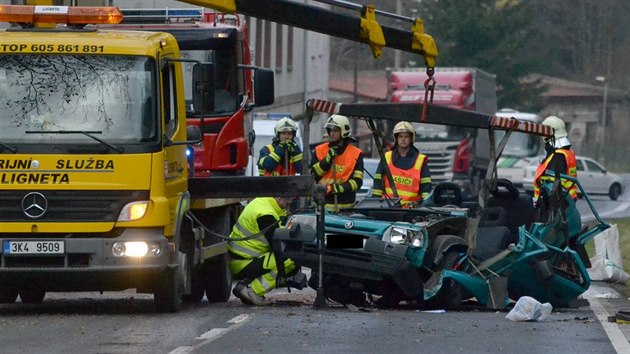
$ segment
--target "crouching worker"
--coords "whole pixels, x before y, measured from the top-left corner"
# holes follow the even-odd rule
[[[241,280],[233,290],[233,294],[241,300],[244,304],[260,306],[266,304],[264,295],[276,287],[279,267],[276,263],[276,258],[271,249],[274,231],[280,226],[282,216],[286,216],[286,210],[295,197],[258,197],[251,201],[244,209],[232,230],[228,244],[228,248],[231,258],[229,266],[234,279]],[[283,263],[284,276],[291,276],[299,271],[292,260],[286,259]],[[243,241],[237,239],[252,237]]]

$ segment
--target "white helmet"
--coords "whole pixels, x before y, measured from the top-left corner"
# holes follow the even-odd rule
[[[411,134],[412,142],[412,144],[415,140],[415,130],[412,124],[406,121],[401,121],[394,126],[393,133],[393,134],[395,138],[398,133],[405,132]]]
[[[330,116],[326,122],[325,127],[328,130],[332,128],[339,128],[341,131],[341,137],[344,138],[350,137],[350,124],[348,118],[342,115],[335,114]]]
[[[549,116],[541,123],[554,129],[554,139],[558,139],[569,136],[568,135],[566,129],[565,123],[559,118],[555,116]]]
[[[298,128],[296,123],[291,119],[287,117],[283,117],[285,118],[280,119],[275,126],[274,131],[274,132],[277,138],[281,132],[288,132],[290,131],[294,133],[294,137],[297,130]]]

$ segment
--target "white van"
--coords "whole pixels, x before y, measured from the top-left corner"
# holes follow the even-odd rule
[[[523,179],[525,174],[525,170],[536,156],[541,154],[544,148],[542,140],[540,136],[516,132],[512,132],[508,142],[502,154],[497,163],[497,173],[499,178],[505,178],[510,180],[519,189],[523,190]],[[521,112],[511,109],[503,108],[495,114],[497,117],[515,118],[521,121],[528,121],[538,123],[542,123],[542,119],[538,114]],[[496,139],[497,145],[504,135],[504,131],[498,131],[496,134]]]
[[[275,126],[279,119],[286,117],[292,118],[290,114],[278,114],[275,120],[276,115],[272,116],[272,119],[256,119],[260,116],[254,116],[253,127],[255,134],[255,140],[253,148],[252,147],[253,159],[251,155],[247,168],[246,175],[251,176],[258,176],[259,174],[257,164],[258,160],[260,157],[260,150],[265,146],[271,143],[276,134],[274,132]],[[303,149],[300,128],[298,123],[298,132],[297,130],[295,141],[301,149]],[[271,114],[267,114],[268,118]]]

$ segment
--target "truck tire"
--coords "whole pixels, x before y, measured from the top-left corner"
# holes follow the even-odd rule
[[[228,264],[229,260],[226,253],[221,255],[213,259],[206,261],[205,270],[205,274],[207,274],[207,280],[205,289],[206,297],[210,303],[225,302],[229,300],[231,294],[232,280],[231,272],[230,272]]]
[[[158,312],[166,313],[167,312],[177,312],[181,309],[182,301],[182,295],[186,280],[187,266],[186,255],[178,251],[178,257],[179,263],[177,267],[173,269],[167,269],[162,275],[157,288],[154,293],[154,304]]]
[[[0,304],[7,304],[14,303],[16,300],[18,295],[18,291],[16,288],[12,287],[0,287]]]
[[[203,298],[206,285],[206,278],[204,275],[204,270],[200,268],[193,269],[191,276],[191,293],[182,295],[183,302],[191,304],[196,304],[201,302]]]
[[[20,300],[21,298],[22,303],[29,304],[41,304],[44,298],[46,293],[44,290],[38,289],[27,288],[19,290]]]

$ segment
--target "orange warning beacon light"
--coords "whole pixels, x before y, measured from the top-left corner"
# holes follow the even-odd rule
[[[61,23],[71,25],[102,24],[117,24],[121,22],[123,18],[121,11],[116,7],[91,7],[57,6],[52,5],[42,6],[10,5],[0,5],[0,22],[8,22],[34,24],[39,23]]]

